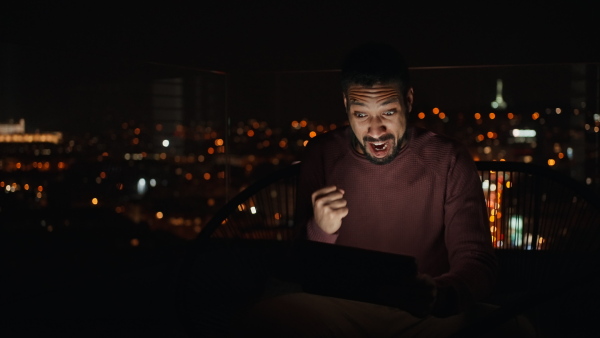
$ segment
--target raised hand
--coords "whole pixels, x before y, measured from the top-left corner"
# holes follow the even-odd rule
[[[348,213],[347,202],[344,198],[344,190],[339,189],[335,186],[328,186],[315,191],[312,195],[312,201],[314,214],[314,218],[318,226],[325,232],[329,234],[332,234],[336,232],[341,228],[342,220]]]

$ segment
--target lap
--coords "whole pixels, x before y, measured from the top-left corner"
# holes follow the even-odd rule
[[[481,315],[493,311],[494,307],[486,305],[482,305],[475,311],[444,318],[431,317],[419,318],[397,308],[343,299],[298,292],[276,296],[262,300],[250,308],[241,325],[243,331],[248,336],[273,337],[426,337],[448,337],[470,323],[476,315]]]

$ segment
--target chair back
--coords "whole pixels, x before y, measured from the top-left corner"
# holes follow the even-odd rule
[[[492,239],[500,265],[499,275],[496,293],[502,295],[507,302],[506,295],[518,297],[524,294],[550,295],[561,293],[557,290],[575,284],[590,274],[597,272],[598,258],[600,250],[600,199],[591,189],[567,176],[547,167],[517,162],[497,162],[476,162],[485,195]]]
[[[253,183],[236,195],[212,217],[202,230],[198,236],[199,241],[209,238],[255,239],[272,240],[292,240],[294,228],[294,213],[296,197],[296,189],[300,163],[296,162],[283,168]]]

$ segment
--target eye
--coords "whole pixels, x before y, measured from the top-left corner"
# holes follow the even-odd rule
[[[390,116],[395,114],[397,112],[393,110],[390,111],[387,111],[383,113],[383,115]]]
[[[368,115],[360,112],[355,112],[354,115],[358,118],[363,118],[367,116]]]

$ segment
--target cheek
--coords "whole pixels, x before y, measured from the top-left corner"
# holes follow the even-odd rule
[[[351,127],[357,138],[358,138],[361,140],[363,135],[367,133],[368,127],[367,125],[355,122],[351,122]]]
[[[406,120],[404,117],[400,117],[394,122],[394,126],[392,128],[402,134],[406,128],[407,122],[406,124]]]

